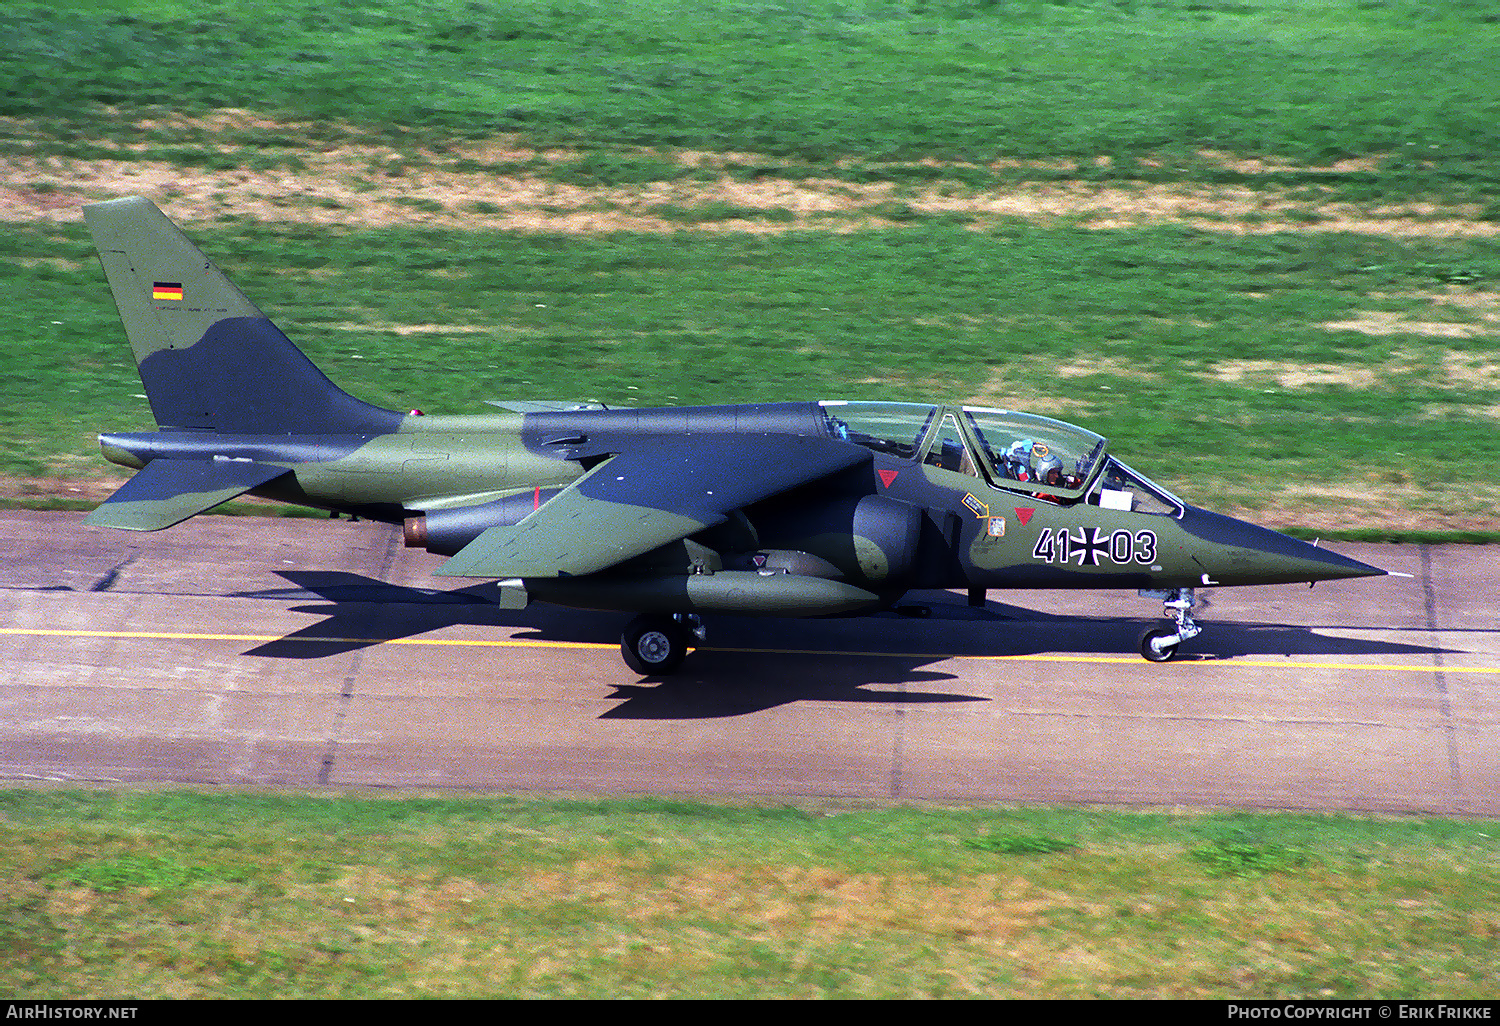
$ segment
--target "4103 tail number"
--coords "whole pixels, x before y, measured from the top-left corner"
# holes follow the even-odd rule
[[[1105,534],[1092,527],[1083,527],[1075,533],[1066,528],[1042,531],[1039,535],[1032,554],[1034,559],[1050,564],[1069,564],[1097,566],[1106,560],[1115,564],[1153,564],[1157,558],[1157,535],[1151,530],[1132,532],[1122,529]]]

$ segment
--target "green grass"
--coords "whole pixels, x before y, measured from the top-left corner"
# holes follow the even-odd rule
[[[1491,896],[1500,880],[1499,824],[1490,821],[1066,810],[727,806],[658,799],[614,800],[88,791],[48,789],[0,792],[0,989],[32,999],[160,998],[621,997],[1429,998],[1488,1000],[1500,982],[1492,955],[1500,924]]]
[[[1491,183],[1500,146],[1500,24],[1491,5],[1473,0],[806,0],[794,3],[603,2],[483,4],[469,0],[279,0],[272,15],[262,1],[65,3],[9,5],[0,20],[8,44],[0,65],[0,114],[54,122],[88,136],[112,133],[102,107],[202,112],[217,107],[251,108],[384,135],[394,129],[443,139],[515,131],[537,139],[756,151],[826,161],[839,158],[1131,156],[1202,148],[1283,155],[1311,163],[1348,155],[1410,154],[1412,174],[1431,156]]]
[[[1473,320],[1479,315],[1441,301],[1458,279],[1470,290],[1500,281],[1500,247],[1487,240],[1392,241],[1368,236],[1302,234],[1235,236],[1170,227],[1120,232],[1003,224],[990,232],[923,223],[854,234],[557,236],[404,229],[359,231],[251,225],[195,231],[204,248],[342,387],[383,406],[477,413],[490,398],[594,398],[622,406],[827,398],[962,399],[1051,413],[1104,432],[1123,458],[1199,503],[1341,509],[1346,499],[1302,495],[1306,487],[1397,494],[1407,510],[1486,512],[1491,506],[1500,445],[1490,412],[1500,403],[1491,339],[1329,329],[1373,310],[1415,322]],[[97,468],[96,432],[152,428],[109,294],[82,227],[16,228],[0,248],[0,318],[28,328],[10,347],[24,374],[0,379],[0,428],[9,440],[0,471],[17,476],[84,473]],[[438,325],[439,330],[399,334],[401,325]]]

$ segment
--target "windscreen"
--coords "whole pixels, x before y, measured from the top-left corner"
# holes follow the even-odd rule
[[[1107,461],[1097,487],[1091,491],[1088,501],[1102,507],[1177,517],[1183,513],[1183,503],[1168,491],[1111,457]]]

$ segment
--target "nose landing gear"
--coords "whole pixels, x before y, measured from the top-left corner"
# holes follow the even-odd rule
[[[1192,618],[1190,611],[1194,603],[1194,588],[1180,588],[1163,591],[1142,590],[1139,594],[1143,597],[1163,599],[1164,615],[1174,621],[1176,628],[1153,628],[1145,632],[1140,638],[1140,651],[1143,657],[1152,662],[1164,662],[1174,658],[1181,642],[1197,636],[1202,630]]]

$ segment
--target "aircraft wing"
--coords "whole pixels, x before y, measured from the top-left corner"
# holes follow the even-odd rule
[[[500,578],[553,577],[592,574],[726,520],[734,510],[870,460],[870,450],[825,438],[775,435],[702,435],[648,440],[605,461],[516,525],[490,527],[436,571],[437,575]]]
[[[229,500],[289,472],[288,468],[238,460],[190,460],[158,459],[150,462],[84,519],[85,523],[93,526],[149,531],[164,529]]]

